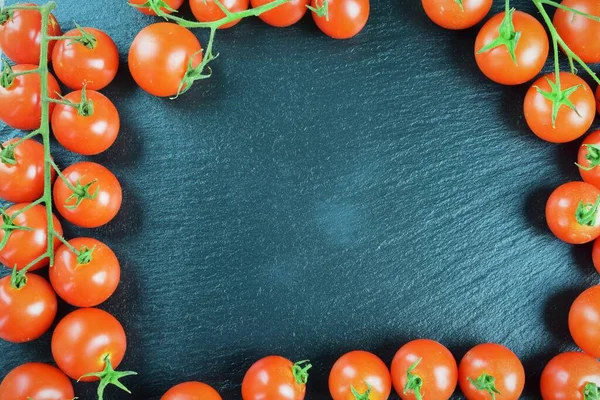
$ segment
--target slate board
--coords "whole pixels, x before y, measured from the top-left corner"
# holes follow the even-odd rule
[[[546,198],[553,187],[578,177],[574,162],[578,143],[558,147],[539,141],[527,129],[521,109],[526,86],[507,88],[488,82],[478,71],[471,52],[477,29],[454,33],[434,26],[424,15],[419,1],[373,0],[370,22],[361,35],[349,41],[332,41],[320,33],[309,18],[293,28],[278,30],[253,19],[219,35],[215,46],[222,56],[213,65],[214,77],[176,101],[150,97],[132,82],[126,64],[127,50],[137,31],[154,20],[127,8],[124,0],[89,1],[59,0],[56,14],[64,28],[72,28],[74,21],[106,30],[118,43],[123,62],[116,82],[104,91],[117,105],[122,115],[122,132],[114,148],[92,159],[111,168],[123,183],[125,200],[120,216],[106,228],[86,231],[67,227],[67,236],[92,235],[111,245],[122,262],[123,280],[116,294],[102,307],[115,315],[127,329],[129,349],[121,368],[139,371],[139,377],[126,379],[133,396],[109,388],[106,399],[157,399],[171,386],[185,380],[201,380],[217,387],[225,399],[240,399],[239,388],[244,372],[259,357],[277,353],[295,360],[309,358],[314,362],[307,399],[328,399],[327,380],[329,369],[340,354],[353,349],[372,350],[389,363],[397,349],[411,338],[430,337],[445,343],[459,359],[474,344],[489,341],[506,344],[524,360],[528,382],[524,399],[539,399],[538,380],[544,365],[556,353],[574,348],[567,327],[567,310],[577,294],[598,281],[590,260],[590,246],[573,248],[556,241],[546,229],[543,213]],[[49,335],[26,345],[0,344],[0,375],[26,361],[51,361]],[[77,396],[94,399],[95,385],[77,384]],[[55,156],[62,167],[78,159],[56,147]],[[529,0],[513,1],[515,7],[534,12]],[[2,139],[18,134],[2,127]],[[206,32],[196,32],[204,43]],[[62,305],[61,316],[71,309]]]

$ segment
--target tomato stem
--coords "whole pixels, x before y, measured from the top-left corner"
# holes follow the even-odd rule
[[[596,222],[598,211],[600,204],[600,195],[594,204],[587,204],[582,201],[580,201],[576,210],[576,219],[579,224],[585,226],[595,226]]]
[[[595,383],[589,382],[587,383],[586,383],[583,390],[584,400],[600,400],[600,391],[598,387]]]
[[[413,392],[415,396],[416,400],[422,400],[422,396],[421,391],[423,384],[423,379],[417,374],[413,372],[418,366],[422,360],[422,358],[420,358],[407,369],[407,382],[402,393],[406,395],[411,392]]]
[[[585,144],[582,146],[586,147],[587,151],[585,157],[589,165],[585,167],[577,163],[575,163],[577,167],[585,171],[589,171],[600,165],[600,145],[596,144]]]
[[[323,3],[319,6],[315,7],[309,6],[307,4],[307,8],[311,11],[314,12],[316,16],[320,18],[325,17],[326,21],[329,21],[329,0],[323,0]],[[462,8],[462,0],[458,0],[460,1],[461,10]]]
[[[350,389],[354,397],[354,400],[370,400],[370,396],[372,389],[372,388],[368,383],[367,385],[367,389],[364,393],[360,393],[351,385]]]
[[[463,0],[456,0],[454,1],[458,4],[461,11],[464,12]]]
[[[299,384],[305,385],[307,384],[309,375],[308,372],[312,367],[309,360],[303,360],[295,363],[292,367],[292,372],[296,382]]]
[[[78,383],[82,379],[86,377],[96,377],[100,379],[100,383],[97,392],[98,400],[103,400],[104,391],[108,385],[114,385],[126,392],[131,394],[130,390],[121,383],[120,379],[128,376],[137,375],[137,372],[131,371],[126,371],[120,372],[113,369],[109,354],[107,354],[103,360],[105,363],[105,367],[103,371],[94,373],[89,373],[82,376],[78,379]]]
[[[475,380],[469,377],[468,379],[473,386],[478,390],[487,392],[491,396],[492,400],[496,400],[496,394],[501,394],[499,390],[495,387],[495,377],[485,373],[483,373]]]

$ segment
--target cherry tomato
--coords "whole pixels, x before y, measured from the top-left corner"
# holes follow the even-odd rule
[[[47,230],[48,228],[47,223],[46,208],[41,205],[36,205],[25,211],[19,214],[11,221],[6,220],[29,204],[21,203],[12,206],[5,210],[5,214],[0,221],[0,242],[3,241],[8,230],[10,236],[5,245],[0,251],[0,263],[9,268],[17,267],[20,270],[47,252]],[[48,265],[49,259],[45,258],[32,266],[28,271],[33,271],[44,267]],[[53,223],[55,232],[59,235],[63,233],[61,225],[57,218],[53,215]],[[12,230],[6,228],[7,224],[14,226],[24,227],[29,230],[16,229]],[[61,242],[55,236],[54,241],[55,248]]]
[[[197,382],[185,382],[175,386],[165,393],[161,398],[161,400],[222,400],[222,399],[218,392],[211,387],[203,383]]]
[[[577,400],[592,399],[592,397],[584,397],[584,392],[587,386],[593,388],[600,386],[600,363],[595,359],[587,354],[575,352],[569,352],[560,354],[552,359],[546,366],[541,375],[541,392],[543,400]]]
[[[410,342],[401,347],[396,354],[392,362],[391,371],[394,388],[402,400],[413,400],[417,399],[428,400],[447,400],[452,396],[457,384],[457,364],[451,352],[441,344],[435,341],[426,339],[418,339]]]
[[[311,7],[316,10],[328,10],[325,14],[313,11],[312,16],[319,29],[328,36],[335,39],[348,39],[353,37],[359,33],[365,26],[369,17],[370,9],[370,4],[369,0],[328,0],[327,6],[324,0],[311,0]]]
[[[80,227],[93,228],[107,224],[116,216],[120,209],[122,201],[122,191],[119,181],[110,171],[101,165],[91,162],[81,162],[72,165],[62,172],[67,179],[78,191],[77,195],[62,179],[57,179],[53,192],[54,204],[59,213],[68,221]]]
[[[4,54],[14,62],[18,64],[39,64],[40,52],[41,28],[42,20],[41,13],[37,10],[14,10],[10,19],[0,26],[0,48]],[[59,36],[63,33],[54,15],[50,14],[47,29],[48,36]],[[50,55],[55,44],[55,41],[49,41],[48,48]],[[35,6],[35,4],[27,3],[22,5]]]
[[[61,104],[57,105],[52,114],[52,130],[58,142],[64,147],[73,152],[84,155],[96,155],[108,149],[116,140],[120,126],[119,114],[113,103],[106,97],[100,93],[92,90],[86,90],[86,98],[93,106],[80,109],[70,106]],[[82,91],[75,91],[66,95],[65,99],[74,103],[80,103],[82,99]]]
[[[514,31],[520,33],[514,53],[516,62],[512,58],[507,46],[503,44],[485,51],[485,47],[491,44],[500,37],[500,28],[505,16],[504,12],[497,14],[484,24],[477,36],[475,44],[475,57],[480,70],[490,79],[495,82],[506,85],[516,85],[524,83],[534,78],[542,69],[547,59],[549,51],[549,42],[545,29],[537,19],[524,12],[516,11],[513,14]]]
[[[13,83],[7,88],[0,86],[0,120],[12,128],[24,130],[33,130],[39,128],[41,123],[41,86],[39,74],[28,74],[15,77]],[[58,99],[61,92],[58,83],[52,74],[48,73],[48,84],[49,88],[48,93],[51,98]],[[18,65],[13,67],[14,72],[26,71],[36,69],[37,65]],[[49,107],[50,114],[54,108],[55,104],[50,102]]]
[[[598,272],[599,274],[600,272],[600,240],[596,239],[593,244],[592,257],[594,266]]]
[[[163,22],[150,25],[140,31],[132,43],[129,53],[129,66],[131,74],[138,85],[147,92],[153,95],[164,97],[177,95],[180,85],[186,74],[191,57],[193,57],[193,67],[197,67],[202,61],[201,47],[197,38],[188,30],[176,24]]]
[[[569,314],[569,329],[575,343],[586,353],[596,358],[600,357],[600,285],[588,289],[578,296],[572,305]]]
[[[306,384],[308,377],[307,371],[312,366],[308,365],[304,366],[304,362],[300,362],[295,364],[289,360],[279,356],[268,356],[256,362],[247,372],[242,383],[242,396],[243,400],[301,400],[305,398]]]
[[[75,255],[65,244],[56,251],[55,264],[50,270],[50,280],[54,289],[59,296],[69,304],[79,307],[94,307],[105,301],[115,292],[120,280],[120,267],[117,257],[111,249],[100,241],[90,238],[79,238],[68,241],[70,245],[80,252],[79,256]]]
[[[52,354],[57,365],[63,372],[73,379],[80,379],[84,374],[102,372],[106,366],[106,357],[110,360],[113,368],[117,368],[124,356],[126,349],[126,337],[124,329],[117,319],[110,314],[102,310],[94,308],[83,308],[70,313],[59,322],[53,334],[51,342]],[[87,382],[99,380],[95,377],[85,377],[80,380]]]
[[[600,130],[597,130],[586,137],[579,148],[577,166],[578,164],[580,175],[584,181],[600,188]]]
[[[491,9],[492,4],[492,0],[463,0],[461,5],[455,0],[422,0],[422,4],[427,15],[433,22],[442,27],[447,29],[458,30],[470,28],[482,21]]]
[[[178,10],[183,4],[184,0],[163,0],[163,3],[169,7],[174,10]],[[138,10],[144,14],[156,16],[156,13],[147,7],[134,7]],[[145,0],[129,0],[129,4],[136,5],[142,5],[148,2]],[[167,14],[171,14],[173,12],[163,6],[160,10]]]
[[[219,20],[226,17],[225,14],[213,0],[190,0],[190,6],[193,14],[196,19],[201,22],[211,22]],[[250,0],[221,0],[221,2],[230,12],[238,12],[247,10],[249,6]],[[221,26],[218,29],[227,29],[237,24],[242,20],[238,19]]]
[[[557,8],[553,21],[553,23],[558,33],[570,49],[578,55],[585,63],[596,63],[600,62],[600,44],[596,39],[600,34],[600,23],[592,20],[584,16],[578,15],[572,12]],[[595,0],[562,0],[562,5],[591,15],[595,17],[600,17],[600,4]]]
[[[549,228],[559,239],[571,244],[582,244],[590,242],[596,239],[600,234],[600,218],[597,218],[597,210],[600,199],[600,190],[594,186],[584,182],[569,182],[558,187],[551,195],[548,200],[546,207],[546,217]]]
[[[336,361],[329,375],[329,389],[333,400],[352,400],[356,399],[355,394],[364,395],[370,400],[387,400],[391,391],[391,378],[389,370],[383,361],[372,353],[361,351],[353,351],[344,355]]]
[[[310,0],[290,0],[290,1],[279,6],[269,11],[263,13],[258,16],[261,20],[269,25],[276,27],[287,27],[295,24],[301,20],[308,10],[307,6],[310,5]],[[270,3],[275,0],[251,0],[251,5],[253,9]]]
[[[553,124],[553,102],[545,97],[540,90],[548,94],[555,92],[555,74],[546,75],[535,82],[528,91],[525,97],[524,110],[526,121],[531,130],[539,137],[544,140],[555,143],[565,143],[576,139],[584,134],[590,127],[593,122],[596,112],[595,97],[589,85],[579,77],[571,73],[560,72],[560,88],[577,110],[573,110],[567,104],[561,104]]]
[[[99,90],[109,85],[116,76],[119,65],[119,56],[117,48],[113,40],[103,31],[93,28],[83,28],[84,32],[92,37],[84,43],[69,39],[59,41],[54,48],[52,55],[53,68],[59,80],[71,89],[79,90],[85,87],[91,90]],[[80,37],[81,33],[77,28],[66,33],[65,36]]]
[[[494,394],[499,394],[503,400],[518,400],[524,388],[525,378],[525,373],[522,363],[512,351],[502,345],[490,343],[477,345],[467,352],[460,363],[458,381],[461,389],[467,400],[485,400],[494,398]]]
[[[55,318],[57,310],[57,301],[56,296],[49,283],[43,278],[34,274],[27,274],[22,284],[16,287],[12,286],[10,275],[0,279],[0,327],[0,338],[10,342],[19,343],[29,342],[38,338],[48,331]]]
[[[74,391],[70,380],[57,368],[47,364],[37,363],[28,363],[17,367],[8,373],[0,385],[0,400],[69,400],[74,398]]]

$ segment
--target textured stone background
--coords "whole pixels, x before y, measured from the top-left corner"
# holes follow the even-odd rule
[[[369,26],[353,41],[332,41],[320,33],[309,18],[291,29],[276,30],[253,19],[218,35],[217,48],[222,55],[214,65],[214,77],[175,102],[151,97],[135,86],[126,67],[126,53],[137,31],[154,20],[129,9],[123,0],[88,1],[60,0],[56,14],[64,28],[73,28],[73,21],[103,29],[117,41],[123,62],[117,81],[104,91],[117,105],[122,115],[122,132],[114,148],[93,159],[110,167],[123,182],[125,199],[120,216],[106,228],[88,231],[67,228],[68,235],[90,234],[112,245],[122,262],[123,281],[115,296],[102,306],[124,323],[130,345],[122,369],[136,369],[141,376],[125,381],[135,393],[130,397],[111,388],[107,399],[156,399],[172,385],[187,380],[203,380],[219,389],[225,400],[240,399],[239,388],[245,370],[259,357],[273,353],[314,361],[308,399],[328,399],[327,382],[329,368],[343,352],[358,348],[374,351],[388,363],[397,349],[411,338],[430,337],[445,343],[459,359],[472,345],[490,340],[510,346],[524,361],[528,379],[526,399],[539,398],[538,379],[544,364],[557,352],[573,348],[566,322],[569,305],[579,292],[598,281],[590,261],[590,247],[573,248],[556,241],[546,229],[542,210],[551,188],[576,177],[575,159],[577,144],[556,147],[537,140],[526,128],[521,109],[526,87],[504,88],[488,82],[478,71],[471,53],[476,30],[456,33],[442,30],[428,21],[418,1],[373,0]],[[49,335],[25,346],[0,343],[0,375],[25,361],[51,361]],[[95,385],[76,385],[80,399],[94,399]],[[57,149],[55,154],[62,167],[76,160],[73,156]],[[513,5],[533,12],[530,0],[519,0]],[[18,133],[2,128],[2,139]],[[206,32],[197,32],[202,42]]]

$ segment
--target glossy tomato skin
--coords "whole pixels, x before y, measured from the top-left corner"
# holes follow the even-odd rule
[[[38,10],[14,10],[12,18],[0,26],[0,50],[16,64],[39,64],[42,19],[41,14]],[[47,29],[48,36],[60,36],[62,33],[60,26],[53,14],[50,14]],[[50,55],[56,42],[51,40],[48,49]],[[36,4],[30,3],[22,5],[34,6]]]
[[[296,382],[293,373],[293,363],[288,359],[278,356],[268,356],[256,362],[247,372],[242,383],[242,400],[261,400],[265,399],[274,400],[303,400],[305,396],[306,385]]]
[[[586,63],[596,63],[600,62],[600,43],[596,38],[600,36],[600,23],[583,16],[578,15],[561,9],[557,9],[553,19],[553,23],[557,31],[561,37],[569,47],[573,51]],[[600,18],[600,3],[595,0],[562,0],[561,4],[567,7],[572,8]]]
[[[370,386],[371,390],[368,400],[387,400],[391,391],[391,375],[385,363],[378,357],[371,353],[364,351],[353,351],[344,355],[336,361],[329,375],[329,389],[333,400],[354,400],[355,397],[351,390],[352,386],[358,393],[365,394]]]
[[[600,113],[600,87],[599,85],[596,89],[595,94],[596,101],[596,105],[598,113]]]
[[[226,16],[224,12],[215,4],[213,0],[190,0],[190,7],[195,18],[201,22],[211,22],[219,20]],[[238,12],[247,10],[251,0],[221,0],[222,4],[231,12]],[[238,19],[219,27],[219,29],[227,29],[237,24],[242,20]]]
[[[20,270],[44,254],[47,250],[47,220],[45,207],[41,205],[37,205],[18,215],[13,222],[16,225],[29,228],[32,230],[16,230],[11,233],[6,245],[0,252],[0,263],[9,268],[17,267]],[[10,216],[27,206],[27,203],[22,203],[11,206],[6,210],[6,214]],[[37,270],[48,265],[48,258],[39,262],[29,269],[29,271]],[[53,222],[55,231],[60,235],[63,233],[61,225],[58,219],[54,215]],[[0,229],[0,242],[6,234],[3,229]],[[55,237],[54,242],[55,248],[61,242]]]
[[[181,7],[185,0],[163,0],[165,4],[166,4],[172,9],[177,10]],[[151,15],[155,16],[157,14],[148,7],[134,7],[139,11],[147,15]],[[147,0],[129,0],[129,4],[140,5],[147,3]],[[162,11],[168,14],[172,12],[163,7]]]
[[[595,150],[590,150],[586,145],[595,145],[600,147],[600,130],[597,130],[586,136],[579,149],[577,163],[579,167],[579,171],[581,176],[584,181],[597,187],[600,188],[600,165],[596,165],[592,169],[586,170],[591,167],[590,162],[587,158],[589,154],[597,154]]]
[[[329,14],[329,20],[324,16],[319,16],[313,12],[313,18],[320,30],[330,37],[336,39],[349,39],[357,35],[364,27],[368,21],[370,10],[370,4],[369,0],[329,0],[328,4]],[[323,6],[325,0],[311,0],[311,7],[316,8]]]
[[[189,60],[193,56],[193,67],[198,66],[202,60],[201,47],[197,38],[188,30],[174,23],[161,22],[150,25],[140,31],[132,43],[129,53],[129,66],[131,74],[138,85],[147,92],[153,95],[162,97],[175,96],[188,68]]]
[[[57,368],[47,364],[39,363],[28,363],[17,367],[8,373],[0,384],[0,400],[69,400],[74,398],[74,392],[73,387],[69,379]]]
[[[105,367],[105,356],[110,357],[111,365],[116,369],[123,359],[127,345],[125,332],[119,321],[112,315],[102,310],[94,308],[82,308],[70,313],[59,322],[53,334],[51,344],[52,354],[57,365],[66,375],[76,380],[88,373],[102,372]],[[80,380],[87,382],[99,380],[95,377],[85,377]]]
[[[59,143],[69,150],[82,155],[96,155],[108,149],[115,141],[118,135],[120,127],[119,113],[113,103],[106,97],[97,91],[86,90],[87,99],[93,103],[93,112],[89,115],[81,115],[76,108],[66,105],[58,104],[53,111],[51,120],[53,133]],[[81,103],[82,91],[75,91],[65,95],[66,99],[74,103]]]
[[[40,78],[39,74],[27,74],[17,76],[11,86],[7,88],[0,86],[0,121],[13,128],[24,130],[33,130],[39,128],[41,123],[41,93]],[[58,83],[52,74],[48,73],[49,96],[53,98],[58,99],[61,92]],[[18,72],[36,69],[36,65],[23,64],[12,67],[14,72]],[[54,108],[55,104],[50,102],[49,107],[50,113]]]
[[[600,357],[600,322],[598,318],[600,314],[600,285],[596,285],[588,289],[578,296],[571,306],[568,322],[571,335],[575,343],[586,353],[596,358]]]
[[[76,199],[67,200],[74,194],[62,179],[58,179],[54,186],[53,192],[54,204],[59,213],[68,221],[77,226],[88,228],[94,228],[107,224],[116,216],[120,209],[122,201],[122,190],[118,179],[106,168],[99,164],[91,162],[81,162],[72,165],[63,171],[64,175],[72,185],[86,185],[96,180],[90,187],[88,191],[90,195],[97,193],[96,197],[85,199],[75,208],[68,208],[76,204]]]
[[[552,102],[538,92],[538,88],[547,92],[552,92],[548,79],[555,83],[555,74],[549,74],[537,80],[526,93],[524,104],[524,112],[527,124],[536,136],[546,141],[554,143],[564,143],[572,141],[583,135],[591,126],[596,114],[595,96],[589,86],[582,78],[570,73],[560,72],[561,87],[563,90],[572,87],[582,85],[568,97],[576,108],[577,112],[566,106],[561,106],[556,117],[555,126],[552,125]]]
[[[10,275],[0,279],[0,323],[0,338],[13,343],[22,343],[34,340],[46,333],[54,321],[57,310],[57,301],[56,296],[49,283],[43,278],[34,274],[28,274],[26,284],[19,289],[12,287]]]
[[[93,28],[83,28],[85,32],[94,36],[96,40],[95,48],[89,48],[81,43],[71,40],[62,40],[57,43],[52,53],[52,61],[54,70],[60,81],[73,90],[79,90],[85,87],[91,90],[100,90],[109,85],[117,74],[119,63],[119,56],[117,48],[113,40],[103,31]],[[72,36],[77,37],[81,35],[78,28],[65,33],[65,36]]]
[[[475,57],[480,70],[490,79],[495,82],[506,85],[517,85],[532,80],[542,69],[548,57],[549,49],[549,41],[545,30],[539,21],[529,14],[516,10],[513,15],[514,30],[521,33],[515,52],[517,63],[516,65],[505,45],[481,53],[479,51],[498,37],[500,26],[505,16],[504,12],[497,14],[484,24],[477,36],[475,44]]]
[[[460,30],[469,28],[474,26],[483,20],[490,10],[492,5],[492,0],[462,0],[462,10],[456,0],[422,0],[423,7],[428,17],[436,24],[444,28],[454,30]]]
[[[502,399],[509,400],[518,400],[524,388],[525,380],[525,372],[522,363],[512,351],[504,346],[492,343],[487,343],[478,345],[471,349],[463,358],[459,366],[459,372],[458,381],[462,392],[468,400],[487,400],[492,398],[488,391],[479,390],[471,383],[469,379],[475,380],[484,373],[495,378],[495,387],[502,395]]]
[[[448,400],[456,389],[457,381],[457,363],[451,352],[444,346],[436,341],[425,339],[419,339],[410,342],[401,347],[396,354],[392,362],[391,371],[394,388],[402,400],[416,400],[414,392],[403,393],[407,382],[408,369],[421,359],[413,373],[424,379],[421,394],[423,400]]]
[[[50,270],[50,280],[54,289],[59,296],[69,304],[79,307],[94,307],[104,302],[115,292],[120,280],[120,267],[118,259],[112,250],[105,244],[95,239],[89,238],[79,238],[68,241],[78,251],[93,249],[90,263],[80,264],[76,255],[67,247],[63,245],[56,251],[55,264]]]
[[[187,382],[176,385],[169,390],[161,397],[161,400],[222,400],[222,398],[215,389],[201,382]]]
[[[583,390],[586,383],[594,383],[600,387],[600,363],[595,359],[587,354],[576,352],[569,352],[560,354],[552,359],[546,366],[542,373],[540,381],[542,400],[584,400]]]
[[[592,226],[584,225],[580,224],[576,218],[576,212],[580,202],[587,204],[594,204],[600,195],[600,190],[594,186],[584,182],[569,182],[558,187],[551,195],[548,200],[546,207],[546,220],[551,231],[560,239],[571,244],[582,244],[590,242],[596,239],[600,234],[600,218],[596,218]]]
[[[310,0],[290,0],[290,1],[279,6],[269,11],[262,13],[259,17],[261,20],[269,25],[276,27],[287,27],[295,24],[301,20],[308,10],[307,6],[310,5]],[[274,0],[251,0],[251,5],[253,9],[270,3]]]

